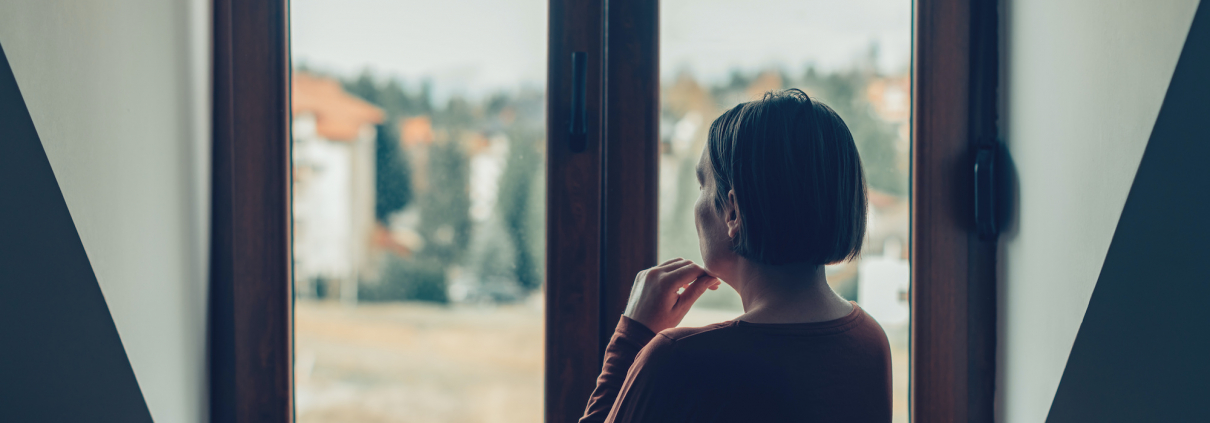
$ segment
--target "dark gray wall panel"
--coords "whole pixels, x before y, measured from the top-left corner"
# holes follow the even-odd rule
[[[1089,305],[1046,421],[1054,423],[1071,422],[1210,421],[1206,400],[1210,397],[1210,125],[1210,5],[1200,4],[1119,221]]]
[[[0,421],[26,422],[151,422],[151,417],[91,267],[6,57],[0,46]]]

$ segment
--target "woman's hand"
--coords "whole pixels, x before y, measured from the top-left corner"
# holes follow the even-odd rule
[[[677,326],[695,301],[708,289],[717,289],[720,281],[706,272],[706,270],[689,260],[679,258],[670,260],[655,267],[641,271],[636,277],[624,315],[646,326],[655,333]],[[684,292],[677,292],[683,287]]]

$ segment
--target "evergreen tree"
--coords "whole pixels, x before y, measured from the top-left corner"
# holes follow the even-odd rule
[[[525,291],[531,291],[540,287],[541,279],[532,247],[530,220],[532,191],[535,187],[537,172],[542,166],[542,160],[535,145],[543,139],[530,131],[515,129],[510,131],[510,157],[501,178],[496,206],[514,251],[513,261],[516,280]]]
[[[410,96],[399,81],[394,79],[389,80],[384,84],[377,81],[371,72],[365,70],[355,78],[342,81],[343,88],[348,92],[380,107],[384,112],[384,124],[378,126],[375,143],[376,159],[376,196],[375,217],[382,223],[387,223],[390,215],[404,208],[413,198],[410,168],[405,151],[400,147],[398,122],[404,116],[428,112],[427,104],[420,104],[422,99]]]
[[[447,266],[457,264],[468,244],[472,223],[469,213],[470,206],[469,185],[469,164],[465,154],[457,143],[451,140],[437,141],[429,148],[428,175],[428,186],[419,200],[421,221],[418,230],[427,243],[422,253],[436,257]]]
[[[413,195],[411,181],[410,169],[404,151],[400,148],[397,137],[391,127],[387,125],[379,125],[375,142],[376,157],[375,192],[375,215],[378,221],[386,224],[390,215],[404,208],[411,200]]]

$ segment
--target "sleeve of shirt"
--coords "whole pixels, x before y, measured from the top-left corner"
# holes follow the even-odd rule
[[[637,355],[656,335],[646,326],[627,317],[622,316],[606,349],[602,371],[597,380],[596,386],[590,398],[580,423],[595,423],[604,422],[612,409],[629,371]]]
[[[617,394],[613,406],[606,419],[605,423],[664,423],[683,420],[674,420],[673,416],[684,415],[678,411],[689,405],[682,396],[684,390],[679,388],[675,375],[678,369],[672,369],[674,341],[666,336],[659,334],[640,352],[631,367]]]

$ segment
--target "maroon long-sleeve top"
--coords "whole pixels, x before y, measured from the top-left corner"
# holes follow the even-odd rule
[[[603,369],[581,422],[889,422],[891,418],[891,365],[887,337],[879,325],[855,304],[852,313],[839,319],[816,323],[760,324],[734,320],[701,327],[668,329],[656,334],[637,321],[622,317],[607,348]]]

